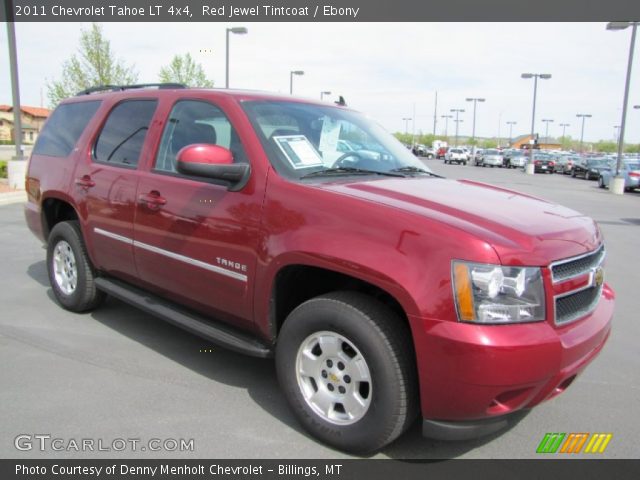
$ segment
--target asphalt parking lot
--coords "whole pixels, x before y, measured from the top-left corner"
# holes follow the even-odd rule
[[[273,362],[246,357],[212,346],[191,335],[111,298],[93,314],[76,315],[57,307],[48,284],[43,248],[25,227],[20,204],[0,207],[0,240],[2,247],[2,273],[0,277],[0,298],[4,314],[0,315],[0,457],[7,458],[323,458],[347,458],[344,454],[325,447],[304,433],[293,418],[277,385]],[[640,228],[640,192],[619,197],[598,189],[595,183],[559,175],[525,175],[522,171],[446,165],[440,160],[424,160],[436,172],[454,178],[467,178],[514,189],[572,207],[597,219],[604,233],[608,250],[606,276],[618,295],[613,333],[603,352],[564,394],[540,406],[506,432],[476,441],[449,443],[422,439],[418,425],[376,456],[382,458],[532,458],[545,432],[608,432],[614,435],[602,458],[636,458],[640,457],[638,411],[640,404],[640,356],[638,350],[640,323],[636,314],[640,272],[637,264]],[[13,440],[20,434],[45,434],[66,439],[104,439],[129,438],[194,439],[194,451],[121,452],[18,451]]]

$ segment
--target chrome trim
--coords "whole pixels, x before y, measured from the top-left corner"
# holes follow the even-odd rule
[[[127,237],[104,230],[98,227],[94,228],[94,232],[101,235],[132,245],[133,245],[133,240]]]
[[[600,246],[594,250],[590,252],[573,257],[556,261],[551,263],[548,267],[551,273],[552,281],[553,284],[557,284],[577,277],[583,275],[587,273],[592,269],[587,270],[579,274],[557,280],[554,275],[553,269],[554,267],[582,259],[592,255],[601,253],[601,257],[596,267],[600,266],[603,262],[606,256],[606,252],[604,249],[604,244],[600,244]]]
[[[166,250],[113,233],[96,227],[93,232],[131,245],[179,261],[222,275],[247,283],[247,275],[225,269],[211,264],[182,255]]]

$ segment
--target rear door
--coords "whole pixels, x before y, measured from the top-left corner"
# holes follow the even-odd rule
[[[75,173],[75,189],[83,217],[86,218],[85,232],[91,257],[98,268],[116,276],[131,281],[135,281],[137,274],[133,257],[133,222],[136,205],[136,196],[138,180],[137,167],[143,154],[143,146],[158,103],[156,99],[145,98],[125,100],[114,105],[110,110],[104,122],[92,142],[84,162],[80,162]]]
[[[168,114],[154,160],[150,162],[150,170],[141,173],[136,209],[134,250],[138,273],[146,288],[216,318],[248,328],[252,326],[252,303],[251,295],[259,245],[259,227],[264,184],[253,175],[245,187],[239,192],[229,192],[226,183],[203,178],[188,177],[176,171],[176,157],[179,150],[188,145],[198,143],[215,144],[231,149],[235,162],[249,162],[239,135],[221,106],[208,99],[179,100],[167,108]]]

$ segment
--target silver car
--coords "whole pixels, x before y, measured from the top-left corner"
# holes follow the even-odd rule
[[[640,158],[635,158],[633,159],[624,159],[622,163],[620,173],[625,178],[624,189],[627,191],[640,188]],[[617,161],[612,161],[609,166],[609,168],[601,170],[598,180],[598,184],[600,188],[609,188],[611,178],[615,175],[616,165]]]
[[[499,150],[495,149],[488,149],[483,152],[482,157],[481,166],[499,167],[503,167],[503,155]]]

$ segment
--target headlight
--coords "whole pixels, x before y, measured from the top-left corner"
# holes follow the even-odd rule
[[[493,324],[527,322],[540,321],[545,319],[544,291],[542,277],[540,268],[528,267],[507,267],[496,265],[454,261],[452,267],[454,293],[459,321]]]

